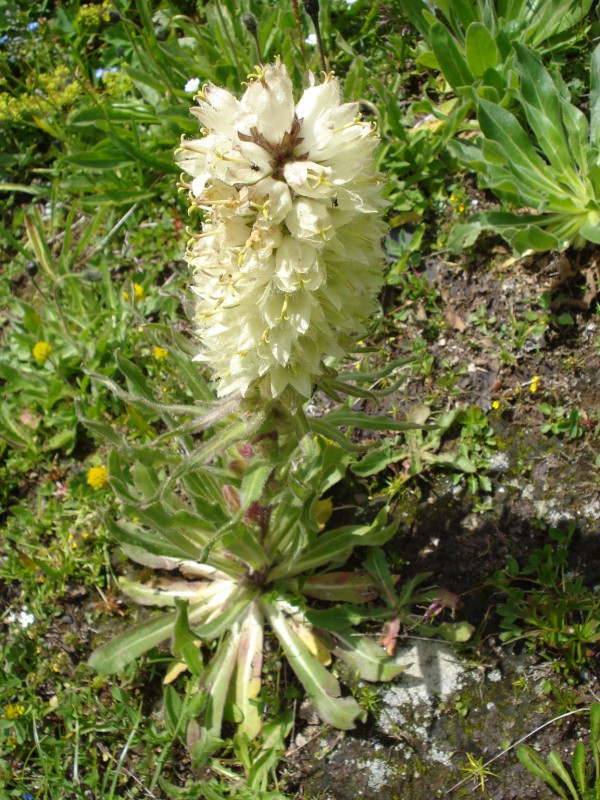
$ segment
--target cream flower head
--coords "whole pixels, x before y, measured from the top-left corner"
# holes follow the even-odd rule
[[[202,348],[196,359],[204,361],[217,373],[219,396],[258,390],[263,397],[275,398],[290,387],[303,397],[310,397],[314,380],[323,371],[325,358],[343,356],[351,345],[351,336],[364,334],[364,321],[375,309],[375,297],[383,281],[381,240],[386,228],[379,215],[386,204],[381,195],[381,182],[373,167],[373,150],[379,142],[372,125],[359,119],[358,105],[341,103],[339,81],[329,74],[319,86],[314,79],[295,105],[291,81],[284,65],[278,63],[258,68],[240,101],[224,89],[208,84],[197,97],[199,105],[191,110],[202,123],[204,138],[182,142],[175,158],[191,179],[183,184],[189,189],[192,205],[203,212],[202,232],[194,234],[185,256],[194,271],[195,319]]]

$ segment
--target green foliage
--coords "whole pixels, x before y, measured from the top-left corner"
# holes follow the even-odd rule
[[[593,52],[591,64],[590,122],[571,101],[567,87],[559,75],[548,72],[535,52],[515,43],[516,67],[521,83],[516,95],[534,138],[534,143],[514,114],[495,103],[482,98],[478,99],[478,117],[483,136],[474,144],[455,141],[448,145],[461,163],[479,173],[483,183],[507,204],[533,209],[537,213],[491,212],[477,215],[468,224],[456,226],[447,245],[453,251],[472,244],[483,230],[492,230],[501,234],[519,255],[529,251],[561,250],[570,245],[580,246],[587,242],[600,243],[600,175],[598,165],[598,128],[600,121],[600,47]]]
[[[546,783],[554,793],[564,800],[598,800],[600,796],[600,703],[592,703],[590,710],[590,734],[591,766],[586,756],[586,746],[580,741],[575,745],[570,765],[566,764],[556,751],[551,751],[545,762],[530,746],[521,745],[517,751],[518,758],[528,771]]]
[[[586,590],[581,577],[568,574],[566,569],[570,543],[576,528],[571,524],[566,531],[552,529],[549,534],[554,542],[534,552],[524,567],[520,567],[515,559],[510,559],[507,568],[495,575],[493,584],[506,598],[496,606],[502,630],[500,640],[507,642],[524,641],[530,650],[551,661],[555,669],[570,672],[581,669],[593,658],[600,636],[600,602],[597,597]]]
[[[38,205],[31,205],[25,220],[28,241],[25,247],[18,245],[23,255],[14,266],[14,275],[25,282],[25,292],[7,296],[4,315],[10,326],[6,332],[0,360],[2,440],[0,454],[4,449],[21,450],[31,458],[56,451],[72,452],[83,435],[76,417],[73,399],[90,385],[82,366],[111,375],[115,371],[113,355],[116,348],[142,357],[154,372],[169,373],[169,367],[155,359],[149,342],[142,350],[138,329],[148,316],[157,314],[158,308],[167,320],[179,303],[168,290],[162,290],[160,299],[152,283],[162,264],[148,263],[144,274],[137,274],[134,281],[124,278],[115,280],[116,274],[104,261],[101,252],[115,233],[114,218],[104,210],[88,215],[75,205],[67,212],[54,197],[52,204],[44,208],[45,219]],[[94,389],[92,415],[121,414],[122,408],[108,392]]]
[[[419,426],[405,433],[403,442],[386,439],[381,447],[375,449],[350,468],[354,473],[364,477],[376,474],[391,464],[402,463],[403,471],[392,479],[388,493],[393,496],[407,480],[422,473],[425,469],[435,467],[451,471],[453,483],[458,484],[465,476],[469,487],[475,494],[480,490],[488,493],[491,488],[490,480],[484,473],[490,455],[496,444],[491,427],[485,414],[477,406],[464,410],[458,409],[437,415],[433,425],[426,426],[432,412],[427,405],[419,405],[412,408],[407,415],[408,420]],[[445,435],[458,429],[460,433],[458,448],[451,452],[441,452],[442,440]]]
[[[238,732],[254,739],[261,727],[260,699],[263,627],[268,622],[297,676],[324,720],[340,728],[353,727],[354,720],[363,713],[353,699],[340,697],[339,683],[324,669],[332,650],[369,679],[389,679],[400,670],[391,663],[387,664],[375,645],[361,639],[351,648],[344,632],[326,636],[313,628],[305,616],[303,596],[331,600],[351,598],[358,602],[378,592],[363,573],[319,572],[330,564],[341,565],[355,547],[383,543],[393,535],[395,525],[386,525],[383,511],[371,526],[344,526],[320,534],[313,508],[316,496],[340,479],[347,456],[317,443],[290,476],[294,489],[279,481],[265,496],[257,483],[255,490],[249,477],[266,466],[266,477],[273,468],[272,459],[260,457],[250,463],[242,476],[223,466],[217,476],[207,470],[196,469],[182,478],[188,499],[167,491],[159,502],[149,500],[160,480],[158,471],[140,463],[128,469],[117,455],[111,456],[111,481],[124,505],[124,511],[137,518],[139,523],[106,523],[130,557],[146,566],[181,572],[188,580],[166,578],[149,587],[123,578],[121,587],[139,603],[174,607],[174,612],[143,622],[94,653],[91,664],[102,671],[114,671],[162,641],[173,637],[174,651],[197,677],[204,702],[199,709],[200,727],[197,734],[187,729],[195,759],[203,764],[219,744],[223,717],[238,723]],[[204,665],[194,641],[217,644],[212,652],[209,645]]]
[[[418,51],[418,64],[441,71],[451,88],[470,101],[464,90],[472,86],[480,96],[494,102],[504,101],[509,88],[513,88],[513,73],[514,54],[510,45],[521,43],[541,52],[566,48],[585,33],[585,18],[592,4],[590,0],[563,0],[542,4],[528,0],[500,0],[468,2],[464,0],[447,0],[437,3],[438,17],[434,16],[425,0],[400,0],[400,6],[425,41]]]
[[[577,409],[573,409],[569,410],[561,406],[554,406],[545,402],[539,404],[538,408],[547,420],[541,425],[541,431],[545,433],[550,433],[554,435],[567,435],[571,438],[580,438],[585,432],[584,424],[587,418],[583,412]]]

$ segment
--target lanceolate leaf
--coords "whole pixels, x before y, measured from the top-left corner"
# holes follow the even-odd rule
[[[330,572],[310,577],[301,584],[301,590],[304,595],[321,600],[332,602],[367,603],[375,599],[380,595],[377,586],[369,575],[363,571],[355,571],[351,572]]]
[[[383,648],[369,637],[349,631],[334,631],[333,636],[337,641],[337,645],[334,649],[333,653],[344,661],[364,680],[374,682],[391,680],[402,672],[406,667],[395,663],[393,658],[389,657]]]
[[[579,791],[582,795],[588,789],[587,772],[585,752],[585,748],[582,742],[578,742],[575,747],[572,759],[572,769]]]
[[[464,56],[460,51],[454,38],[443,24],[437,23],[430,29],[430,43],[444,76],[453,89],[457,90],[463,87],[473,85],[474,77],[468,66]]]
[[[390,608],[394,608],[397,602],[397,597],[394,586],[394,582],[390,573],[383,551],[379,548],[373,547],[369,551],[364,563],[364,567],[373,578],[381,593],[384,600]]]
[[[550,770],[539,756],[529,746],[521,745],[517,750],[517,756],[521,762],[532,774],[546,782],[556,793],[563,800],[568,800],[567,796],[563,789]]]
[[[91,667],[104,674],[117,672],[133,660],[147,651],[170,638],[173,633],[176,617],[176,611],[165,614],[160,614],[135,625],[93,652],[88,662]],[[193,610],[190,614],[191,622],[204,611],[200,608]]]
[[[351,551],[357,546],[368,546],[384,544],[393,536],[397,528],[397,522],[386,526],[387,513],[383,509],[372,524],[367,526],[347,526],[324,533],[317,540],[307,551],[291,563],[285,561],[275,567],[269,575],[269,580],[275,580],[285,577],[290,577],[314,569],[327,563],[334,563],[346,560]]]
[[[258,501],[261,496],[266,482],[273,469],[273,463],[262,461],[255,461],[250,466],[244,475],[242,483],[242,509],[246,509],[254,502]]]
[[[203,668],[202,658],[199,651],[199,639],[193,633],[190,628],[188,614],[188,603],[182,600],[177,600],[177,614],[174,628],[173,651],[174,656],[184,661],[192,673],[197,676],[201,675]]]
[[[563,121],[561,101],[555,83],[537,55],[518,43],[514,43],[521,80],[521,96],[529,124],[536,136],[546,157],[556,169],[558,177],[566,179],[574,190],[582,190],[583,186],[573,163],[570,147]]]
[[[104,521],[110,533],[118,543],[134,546],[157,556],[164,556],[181,560],[186,560],[190,558],[189,550],[180,548],[156,532],[152,532],[129,523],[116,523],[107,516]]]
[[[238,727],[238,732],[253,739],[260,733],[262,722],[257,700],[261,687],[261,678],[263,658],[263,627],[264,619],[257,601],[253,601],[243,622],[238,650],[235,677],[235,692],[234,701],[242,716],[242,720]]]
[[[556,775],[557,774],[568,788],[573,798],[577,798],[578,794],[570,775],[558,753],[555,751],[551,751],[548,757],[548,765]]]
[[[342,698],[339,684],[333,676],[310,652],[286,622],[284,614],[275,606],[261,599],[261,607],[280,643],[293,670],[311,698],[320,717],[327,723],[343,730],[354,728],[357,719],[363,719],[367,716],[355,700],[349,697]]]
[[[213,658],[203,674],[200,685],[201,690],[205,693],[205,705],[200,720],[201,725],[198,739],[191,746],[191,752],[194,763],[198,766],[204,766],[210,757],[221,744],[221,729],[227,696],[236,661],[241,632],[239,623],[235,623],[220,644]],[[188,736],[192,732],[188,729]]]
[[[338,426],[357,427],[369,430],[388,431],[397,431],[401,432],[412,430],[423,429],[424,426],[413,422],[396,420],[391,417],[383,416],[375,416],[359,412],[352,411],[345,409],[340,409],[326,414],[320,419],[324,422]]]

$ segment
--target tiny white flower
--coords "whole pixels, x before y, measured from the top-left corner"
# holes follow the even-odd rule
[[[189,176],[190,200],[203,214],[202,230],[189,241],[186,259],[194,271],[195,318],[201,349],[196,359],[209,365],[217,375],[219,395],[258,393],[267,398],[282,395],[309,397],[327,359],[345,355],[353,337],[365,332],[363,321],[376,307],[375,297],[383,282],[381,240],[386,228],[379,216],[386,203],[381,196],[381,182],[373,167],[373,151],[378,142],[372,124],[361,120],[357,104],[342,104],[338,80],[328,75],[320,86],[314,80],[295,105],[291,81],[284,66],[279,63],[259,68],[240,101],[227,91],[210,85],[203,87],[197,107],[192,110],[205,130],[205,138],[183,141],[176,157],[180,166]]]
[[[184,90],[187,93],[193,93],[197,92],[200,86],[200,78],[192,78],[185,83]]]
[[[316,46],[318,42],[317,37],[315,33],[311,33],[305,38],[305,43],[311,46]]]
[[[10,612],[7,616],[6,619],[9,624],[16,622],[22,628],[26,628],[35,622],[35,616],[28,611],[27,607],[23,607],[23,609],[16,614],[14,612]]]

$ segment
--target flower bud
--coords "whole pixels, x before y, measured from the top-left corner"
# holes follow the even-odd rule
[[[318,0],[303,0],[304,6],[307,14],[313,19],[318,16],[319,12],[319,4]]]
[[[34,278],[37,274],[39,269],[37,264],[34,260],[30,260],[25,263],[24,268],[26,273],[30,278]]]
[[[247,13],[242,14],[241,19],[242,23],[248,32],[255,36],[257,35],[258,25],[255,15],[249,12],[245,12]]]

